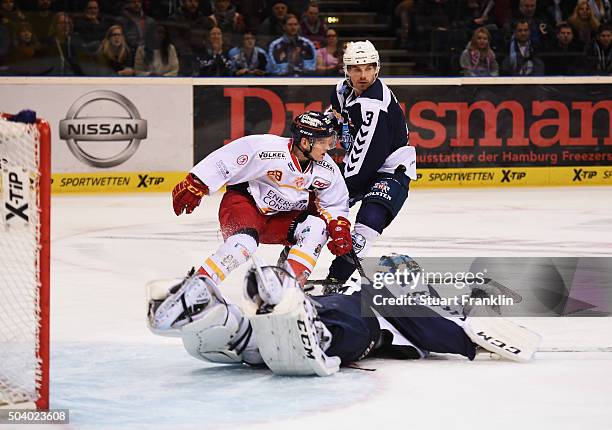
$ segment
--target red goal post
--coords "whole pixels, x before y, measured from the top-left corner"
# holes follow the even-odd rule
[[[46,121],[37,118],[33,123],[20,122],[23,116],[19,115],[0,114],[0,212],[1,217],[0,224],[0,408],[34,407],[41,409],[49,409],[49,357],[50,254],[51,139],[50,128]]]

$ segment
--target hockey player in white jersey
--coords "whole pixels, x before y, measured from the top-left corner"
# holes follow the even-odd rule
[[[342,130],[342,144],[346,151],[343,164],[343,173],[349,192],[351,206],[362,200],[353,231],[353,245],[357,256],[361,259],[365,257],[372,244],[397,215],[407,198],[410,180],[416,179],[416,149],[408,145],[408,132],[405,116],[394,94],[378,77],[380,66],[379,54],[370,41],[348,42],[343,56],[345,79],[337,84],[332,93],[330,113]],[[342,284],[353,273],[356,267],[352,258],[346,256],[336,258],[331,265],[328,278]]]
[[[175,215],[189,214],[198,206],[203,197],[222,188],[227,187],[219,208],[219,219],[224,242],[215,253],[205,260],[197,272],[204,281],[185,284],[171,294],[158,308],[152,326],[160,330],[180,327],[195,318],[203,303],[210,299],[210,290],[217,288],[230,272],[248,260],[260,243],[289,245],[290,249],[285,268],[302,283],[312,271],[325,242],[334,255],[343,255],[352,249],[348,217],[348,193],[340,171],[326,151],[335,145],[336,137],[332,121],[321,113],[310,111],[297,116],[292,125],[292,139],[271,135],[256,135],[240,138],[215,151],[193,167],[187,177],[176,186],[172,192]]]

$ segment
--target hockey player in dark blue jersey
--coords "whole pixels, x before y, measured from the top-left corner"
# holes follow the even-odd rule
[[[282,267],[268,266],[253,255],[254,264],[245,277],[244,287],[245,303],[240,307],[229,302],[215,285],[196,273],[178,281],[174,286],[166,282],[149,285],[148,327],[157,335],[181,337],[186,350],[194,357],[211,362],[233,364],[266,364],[275,374],[328,376],[338,371],[340,367],[381,352],[399,358],[425,358],[430,352],[458,354],[473,360],[479,347],[510,360],[523,362],[531,359],[541,339],[538,335],[503,318],[482,318],[485,314],[463,309],[457,314],[449,313],[439,308],[424,306],[410,306],[401,309],[401,317],[376,313],[369,307],[368,290],[348,290],[343,294],[336,293],[320,296],[307,296],[294,276]],[[169,327],[156,323],[166,320],[166,308],[159,304],[170,299],[182,308],[182,312]],[[188,306],[184,296],[198,299]]]
[[[379,54],[370,41],[348,42],[343,56],[345,79],[336,85],[332,94],[329,114],[334,116],[342,130],[342,144],[346,152],[343,162],[343,172],[348,190],[351,205],[361,201],[353,232],[353,247],[359,260],[365,258],[372,243],[394,219],[407,199],[410,180],[416,179],[416,152],[414,147],[408,146],[408,131],[405,116],[394,94],[378,77],[380,66]],[[356,269],[353,259],[348,255],[343,258],[336,258],[330,267],[328,278],[343,284]]]

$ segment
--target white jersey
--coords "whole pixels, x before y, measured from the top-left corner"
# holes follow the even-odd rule
[[[213,152],[193,167],[190,171],[209,187],[210,191],[214,192],[226,185],[248,183],[248,189],[261,213],[267,215],[294,210],[306,210],[309,202],[309,191],[314,191],[316,196],[315,204],[318,212],[328,221],[341,216],[348,218],[348,192],[341,172],[330,156],[326,154],[324,160],[320,162],[312,161],[303,171],[296,156],[291,153],[292,139],[267,134],[246,136],[235,140]]]

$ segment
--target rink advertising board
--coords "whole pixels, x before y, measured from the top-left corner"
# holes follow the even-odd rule
[[[36,111],[38,116],[47,120],[51,126],[52,152],[53,192],[121,192],[166,191],[172,188],[177,172],[187,170],[193,165],[192,98],[191,85],[170,80],[135,79],[130,81],[111,79],[52,79],[32,78],[28,80],[15,78],[0,82],[2,111],[13,112],[26,108]]]
[[[463,82],[459,85],[394,85],[390,78],[390,85],[406,113],[410,134],[410,143],[417,148],[417,163],[421,181],[419,185],[432,186],[475,185],[577,185],[610,183],[609,170],[594,166],[612,166],[612,83],[574,84],[478,85]],[[264,85],[195,85],[194,90],[194,158],[196,162],[223,144],[246,134],[268,133],[288,135],[292,117],[308,109],[322,110],[328,105],[333,85],[331,80],[328,85]],[[596,172],[591,176],[576,176],[575,170]]]

